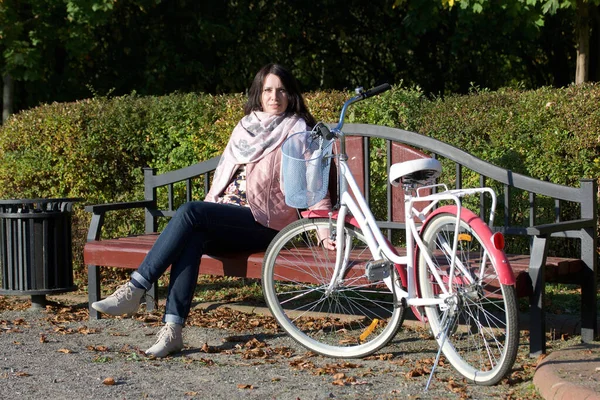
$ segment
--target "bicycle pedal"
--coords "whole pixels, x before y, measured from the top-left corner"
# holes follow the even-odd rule
[[[389,277],[393,263],[387,260],[377,260],[368,262],[365,268],[365,273],[369,281],[379,281]]]

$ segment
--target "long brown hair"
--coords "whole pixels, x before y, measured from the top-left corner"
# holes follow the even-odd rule
[[[254,111],[262,111],[261,96],[262,94],[263,84],[268,74],[273,74],[278,76],[286,90],[288,101],[287,112],[296,114],[304,119],[308,126],[313,127],[316,123],[315,119],[306,107],[304,100],[297,81],[293,75],[289,71],[279,64],[270,63],[262,67],[255,76],[249,91],[248,99],[244,107],[245,116]]]

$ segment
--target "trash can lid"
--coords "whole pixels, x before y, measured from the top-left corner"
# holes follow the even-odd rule
[[[0,205],[24,204],[36,204],[41,203],[62,202],[75,202],[82,201],[82,198],[42,198],[28,199],[25,198],[21,199],[0,199]]]
[[[84,200],[81,198],[38,198],[34,199],[0,199],[0,212],[3,213],[27,212],[52,211],[71,211],[73,203]]]

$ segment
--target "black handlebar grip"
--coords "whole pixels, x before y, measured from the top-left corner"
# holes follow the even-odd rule
[[[391,89],[391,85],[387,83],[386,83],[384,84],[383,84],[368,90],[364,93],[363,97],[366,98],[378,95],[382,93]]]
[[[317,127],[318,134],[327,140],[331,140],[334,136],[334,135],[329,129],[326,125],[325,125],[322,124]]]

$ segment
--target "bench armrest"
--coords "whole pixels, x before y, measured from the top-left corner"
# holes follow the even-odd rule
[[[85,206],[85,211],[93,213],[88,231],[87,240],[88,241],[100,240],[101,231],[104,221],[105,213],[109,211],[122,210],[141,208],[149,208],[156,209],[156,200],[144,200],[140,201],[125,202],[115,203],[111,203]]]
[[[92,205],[85,206],[85,211],[90,212],[94,214],[102,214],[108,211],[119,210],[131,209],[138,208],[155,208],[156,204],[155,200],[143,200],[141,201],[124,202],[116,203],[111,203]]]
[[[595,227],[595,221],[592,219],[577,219],[579,220],[563,221],[554,223],[538,225],[526,228],[527,234],[533,236],[545,236],[554,233],[558,232],[562,232],[572,230],[578,230],[587,228],[591,228]]]

